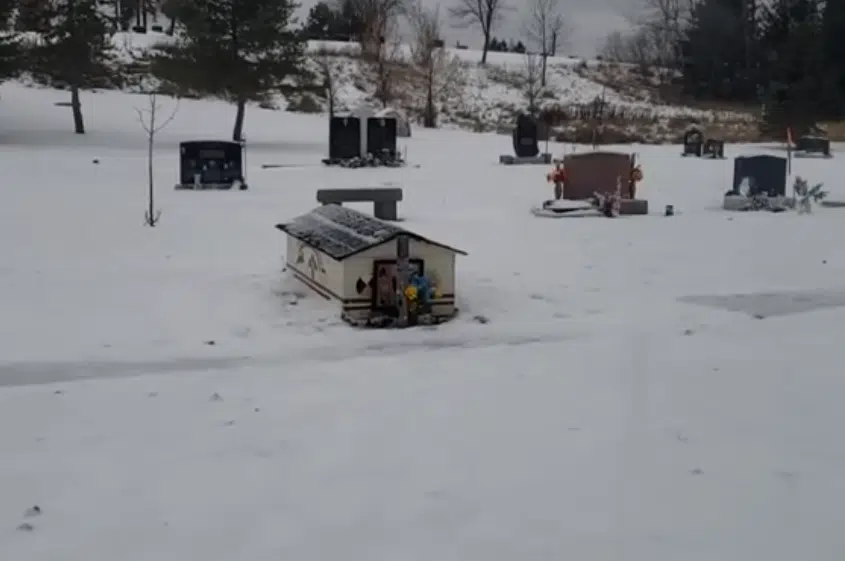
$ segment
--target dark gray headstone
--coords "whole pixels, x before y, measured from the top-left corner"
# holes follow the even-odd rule
[[[703,133],[698,128],[692,128],[687,130],[683,137],[684,155],[691,155],[702,156],[702,149],[704,141]]]
[[[516,122],[516,126],[513,132],[513,146],[516,157],[521,158],[535,158],[540,152],[538,143],[539,135],[539,127],[537,121],[528,115],[518,115]]]
[[[796,150],[805,152],[828,155],[830,152],[830,142],[828,138],[807,135],[799,138],[796,144]]]
[[[229,184],[235,181],[243,181],[243,148],[241,144],[233,141],[185,141],[180,144],[180,184],[194,184],[195,177],[199,176],[199,184]]]
[[[392,157],[397,153],[397,119],[390,117],[372,117],[367,120],[367,152],[376,157],[386,154]]]
[[[757,155],[759,156],[741,157],[735,158],[734,165],[733,192],[739,192],[743,180],[747,177],[749,184],[749,196],[764,193],[770,196],[785,196],[787,180],[787,162],[786,158],[768,155]]]
[[[361,123],[360,119],[353,117],[345,117],[335,116],[330,119],[329,132],[329,158],[333,160],[343,160],[355,158],[361,156]]]

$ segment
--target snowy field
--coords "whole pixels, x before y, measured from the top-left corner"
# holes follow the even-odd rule
[[[497,155],[511,152],[509,137],[420,130],[405,144],[414,166],[396,170],[336,170],[317,164],[327,148],[325,118],[248,109],[248,192],[175,192],[179,140],[229,137],[234,108],[209,102],[183,102],[176,119],[160,136],[155,160],[160,227],[145,229],[145,139],[132,108],[146,99],[115,93],[86,94],[83,100],[89,135],[73,136],[66,93],[4,85],[0,91],[0,168],[5,176],[0,221],[0,559],[20,561],[296,560],[427,561],[841,561],[845,546],[845,440],[842,436],[845,312],[845,210],[818,209],[812,216],[723,213],[718,207],[731,182],[732,161],[681,160],[678,147],[637,147],[646,177],[640,188],[655,215],[617,219],[538,219],[528,209],[551,195],[543,167],[500,167]],[[403,226],[469,252],[458,263],[458,320],[436,329],[357,331],[347,328],[323,302],[307,297],[283,275],[284,238],[273,226],[315,206],[316,188],[401,184]],[[843,160],[796,160],[794,171],[845,199]],[[774,149],[729,146],[729,157]],[[264,163],[290,164],[284,169],[261,169]],[[668,203],[679,215],[662,217]]]

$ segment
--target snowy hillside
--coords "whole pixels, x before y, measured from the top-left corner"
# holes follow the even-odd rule
[[[722,129],[726,140],[736,140],[756,135],[755,119],[749,114],[730,111],[708,111],[656,103],[646,90],[630,87],[620,91],[587,77],[597,75],[591,70],[606,63],[553,56],[549,61],[547,88],[543,88],[537,103],[541,107],[558,106],[573,114],[568,137],[579,138],[590,125],[574,115],[588,111],[598,98],[605,102],[605,124],[616,132],[620,140],[675,141],[692,120],[714,124]],[[447,48],[460,67],[451,85],[440,97],[441,126],[462,128],[477,131],[510,131],[515,114],[527,109],[525,54],[489,52],[487,68],[478,65],[481,54],[475,51]],[[337,91],[335,103],[340,110],[354,109],[362,104],[382,106],[374,97],[373,70],[357,56],[359,51],[357,44],[313,41],[309,43],[313,71],[318,74],[320,64],[328,65]],[[162,33],[139,34],[121,33],[114,37],[115,44],[125,55],[127,60],[142,58],[152,44],[173,40]],[[425,102],[419,87],[404,78],[400,70],[396,77],[397,99],[390,104],[403,110],[413,118],[421,113]],[[308,95],[309,99],[279,100],[278,107],[307,112],[327,111],[327,100]],[[397,47],[391,54],[399,64],[411,58],[407,45]]]
[[[179,140],[229,137],[234,108],[221,102],[183,99],[175,120],[160,133],[155,154],[156,205],[164,214],[155,230],[141,226],[146,206],[146,144],[135,110],[146,98],[108,91],[85,95],[88,135],[72,135],[65,91],[0,86],[0,164],[5,176],[0,220],[0,559],[27,561],[199,560],[618,561],[840,561],[845,550],[845,446],[843,438],[845,259],[843,210],[819,208],[812,215],[722,212],[718,205],[731,184],[732,162],[681,159],[678,147],[633,146],[646,174],[639,191],[650,201],[653,215],[618,219],[538,219],[527,209],[550,196],[546,166],[498,166],[497,156],[510,150],[510,139],[494,134],[419,129],[404,145],[414,165],[400,169],[333,170],[317,163],[326,151],[325,117],[251,108],[246,114],[248,192],[175,192]],[[274,226],[316,206],[315,189],[390,183],[403,187],[402,226],[469,252],[458,261],[456,296],[462,315],[437,329],[355,331],[339,321],[336,310],[292,281],[283,270],[285,241]],[[842,144],[833,160],[795,160],[794,173],[825,183],[834,199],[844,200]],[[766,146],[730,145],[727,154],[780,153]],[[552,143],[554,154],[588,148]],[[289,164],[288,168],[262,169],[264,163]],[[661,216],[670,203],[677,215]]]

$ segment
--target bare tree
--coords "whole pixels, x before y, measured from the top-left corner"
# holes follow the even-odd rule
[[[361,27],[357,31],[362,53],[366,57],[375,58],[383,54],[382,44],[387,38],[399,17],[405,10],[406,0],[336,0],[344,4],[344,8],[350,12]]]
[[[523,72],[523,93],[528,104],[528,112],[535,117],[539,109],[538,102],[545,89],[542,79],[542,57],[535,53],[530,52],[525,54]]]
[[[532,0],[529,15],[524,25],[524,31],[530,42],[530,48],[535,49],[540,54],[542,63],[541,74],[541,82],[544,87],[547,81],[547,65],[548,57],[555,55],[560,42],[564,37],[564,19],[560,9],[559,0]]]
[[[379,100],[384,108],[388,107],[396,96],[397,75],[401,69],[402,51],[401,38],[397,35],[395,26],[390,26],[387,31],[389,35],[385,37],[379,46],[378,54],[373,62],[375,88],[374,97]]]
[[[643,0],[642,6],[633,17],[629,18],[637,30],[648,36],[647,42],[652,44],[653,54],[652,65],[665,69],[676,68],[681,58],[680,47],[685,32],[691,21],[693,10],[698,0]],[[639,41],[646,42],[640,37]]]
[[[334,116],[337,99],[337,85],[334,77],[334,73],[331,64],[331,56],[326,52],[315,54],[314,59],[319,69],[320,76],[322,80],[322,88],[326,96],[330,118]]]
[[[154,198],[154,167],[153,163],[154,155],[155,138],[158,132],[165,128],[175,117],[179,107],[179,100],[177,99],[172,111],[168,117],[160,122],[156,121],[160,107],[156,92],[149,92],[148,97],[148,105],[145,109],[135,108],[138,115],[138,119],[147,136],[148,184],[148,208],[145,214],[145,224],[154,228],[158,223],[161,214],[160,210],[155,209]]]
[[[411,46],[411,59],[415,72],[415,76],[425,94],[425,106],[423,114],[423,127],[434,129],[437,125],[437,115],[436,100],[447,95],[451,97],[457,95],[461,82],[461,65],[457,58],[448,54],[444,47],[439,6],[434,8],[423,8],[422,0],[418,0],[408,8],[407,16],[413,33],[413,40]]]
[[[483,34],[483,47],[481,64],[486,65],[490,41],[493,29],[500,19],[503,11],[509,9],[503,0],[458,0],[458,6],[450,8],[450,16],[456,20],[458,27],[472,27],[477,26]]]
[[[601,51],[603,58],[610,61],[626,63],[636,65],[643,76],[648,76],[653,68],[661,65],[661,54],[659,45],[655,40],[654,35],[646,28],[640,28],[631,33],[627,34],[617,31],[609,34]]]
[[[627,58],[629,54],[628,50],[627,36],[618,30],[612,32],[607,35],[601,48],[599,53],[602,59],[615,62],[628,62]]]

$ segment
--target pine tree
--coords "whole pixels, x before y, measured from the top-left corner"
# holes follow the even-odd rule
[[[308,39],[321,40],[336,40],[341,38],[346,34],[345,39],[349,39],[348,29],[344,29],[344,23],[341,19],[340,14],[327,3],[322,1],[314,5],[309,11],[307,19],[305,24],[304,31]]]
[[[757,79],[756,70],[758,55],[755,20],[757,9],[756,0],[702,0],[694,6],[691,24],[687,32],[685,44],[684,84],[686,91],[698,97],[745,101],[756,99]]]
[[[822,19],[822,37],[825,62],[828,74],[835,77],[836,98],[834,102],[836,111],[834,117],[839,118],[843,114],[845,102],[845,39],[845,1],[839,0],[827,0]]]
[[[177,14],[185,29],[174,46],[162,48],[153,59],[153,72],[161,79],[173,85],[179,90],[219,96],[236,104],[237,109],[232,137],[236,141],[242,140],[246,104],[250,101],[261,101],[273,92],[283,91],[291,79],[304,75],[304,42],[301,31],[293,28],[296,5],[292,0],[196,0],[180,5]]]
[[[80,90],[94,85],[109,75],[113,54],[110,39],[108,35],[109,22],[98,6],[97,0],[51,0],[45,7],[44,17],[51,25],[41,36],[41,42],[31,50],[32,72],[43,79],[68,85],[71,95],[71,106],[75,133],[84,134],[85,130],[80,97]]]
[[[788,125],[800,134],[828,114],[831,109],[835,87],[832,82],[833,75],[829,73],[822,53],[823,44],[821,11],[818,0],[779,0],[764,11],[761,20],[761,43],[767,55],[765,73],[768,85],[765,92],[766,114],[767,124],[781,131]]]
[[[11,26],[11,19],[17,5],[17,0],[0,0],[0,81],[16,76],[22,65],[21,60],[22,51],[19,47],[18,39]]]

